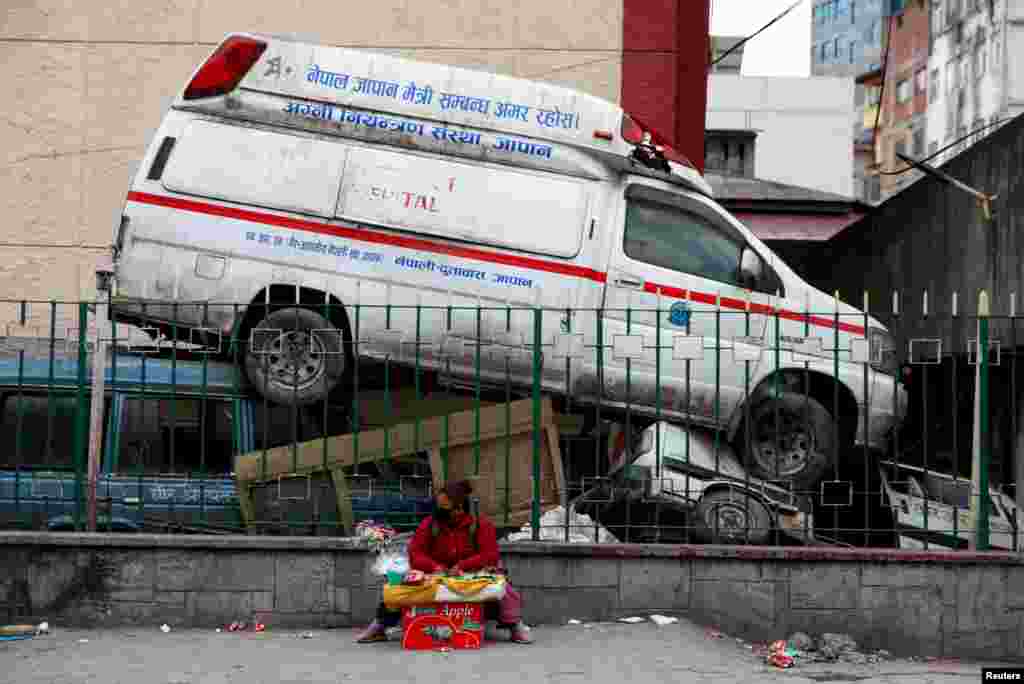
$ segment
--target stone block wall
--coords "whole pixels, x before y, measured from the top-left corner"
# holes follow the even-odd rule
[[[1024,563],[1019,555],[996,553],[925,553],[888,550],[629,545],[584,545],[506,543],[502,551],[514,585],[524,594],[526,620],[536,624],[615,619],[628,614],[675,613],[750,640],[774,640],[796,631],[848,633],[865,647],[909,655],[1010,658],[1021,655],[1024,632]],[[346,539],[23,533],[0,533],[0,621],[23,622],[47,619],[56,626],[106,627],[127,626],[215,627],[241,619],[257,619],[272,627],[319,628],[358,626],[371,621],[380,597],[381,580],[370,573],[372,558],[361,541]]]

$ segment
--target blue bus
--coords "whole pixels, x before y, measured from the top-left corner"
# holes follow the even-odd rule
[[[167,531],[209,533],[235,533],[245,531],[232,470],[235,456],[319,436],[319,424],[348,424],[344,417],[323,416],[337,409],[320,406],[320,420],[310,422],[303,413],[290,407],[272,405],[251,391],[236,365],[199,358],[170,358],[144,353],[120,352],[110,355],[106,369],[103,414],[102,458],[97,483],[97,529],[113,531]],[[77,354],[10,352],[0,352],[0,528],[65,530],[84,529],[86,521],[87,457],[91,362],[80,365]],[[373,496],[353,498],[353,522],[372,519],[403,530],[415,526],[430,509],[429,492],[400,491],[397,482],[410,474],[430,481],[416,461],[361,465],[356,477],[374,479]],[[258,521],[257,530],[264,533],[319,534],[352,533],[341,526],[336,506],[324,506],[297,518],[294,514]]]

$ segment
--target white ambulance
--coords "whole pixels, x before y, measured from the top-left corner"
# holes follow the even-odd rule
[[[253,384],[270,400],[291,405],[315,403],[346,384],[357,358],[380,357],[489,382],[532,385],[534,339],[540,338],[543,390],[605,407],[728,430],[756,477],[810,484],[819,480],[842,448],[859,441],[880,448],[905,409],[889,334],[876,320],[805,283],[745,227],[713,201],[709,186],[691,164],[672,150],[650,146],[650,133],[613,103],[560,87],[493,74],[251,34],[230,34],[200,67],[168,110],[133,181],[115,239],[115,318],[194,340],[234,339],[245,342],[242,361]]]

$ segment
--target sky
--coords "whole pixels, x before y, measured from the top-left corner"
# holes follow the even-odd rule
[[[742,74],[749,76],[808,76],[810,69],[811,14],[813,0],[804,0],[798,7],[744,46]],[[711,34],[725,36],[746,36],[755,32],[792,4],[796,0],[712,0]]]

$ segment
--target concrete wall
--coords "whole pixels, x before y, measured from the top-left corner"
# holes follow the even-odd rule
[[[149,0],[98,2],[90,0],[27,0],[5,4],[0,21],[0,59],[6,66],[6,93],[0,106],[0,173],[4,222],[0,232],[0,300],[27,298],[46,300],[92,296],[96,262],[106,257],[131,175],[166,107],[196,67],[227,32],[241,30],[296,34],[302,38],[554,82],[617,101],[620,95],[623,36],[623,0],[555,0],[542,6],[482,0],[447,2],[383,0],[354,13],[348,3],[300,0],[255,4],[238,0]],[[12,317],[0,311],[0,326]]]
[[[853,107],[853,79],[845,77],[788,78],[784,77],[746,77],[724,74],[710,74],[706,128],[711,129],[757,129],[755,173],[757,177],[849,196],[853,194],[853,153],[850,128],[850,113]],[[812,156],[799,150],[815,150]]]
[[[568,619],[595,620],[648,612],[678,613],[752,640],[784,638],[793,631],[848,633],[865,646],[901,654],[1001,657],[1019,656],[1024,636],[1024,562],[1011,554],[932,553],[797,548],[613,545],[599,546],[511,543],[502,549],[514,583],[524,594],[527,621],[536,624],[563,622]],[[0,615],[10,623],[45,619],[55,626],[171,625],[177,627],[213,627],[239,619],[259,619],[271,628],[353,626],[370,621],[380,596],[379,581],[367,570],[372,559],[356,541],[344,539],[4,533],[0,535]]]

